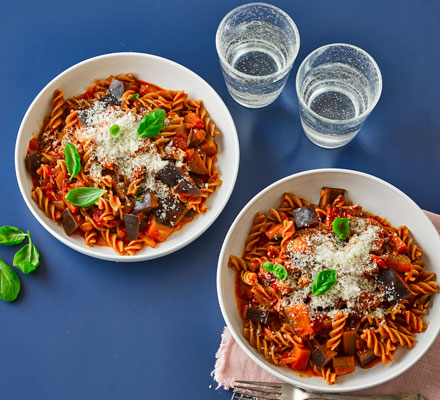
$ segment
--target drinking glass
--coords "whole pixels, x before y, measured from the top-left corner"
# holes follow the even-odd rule
[[[372,57],[365,51],[355,46],[347,44],[329,44],[315,50],[307,56],[300,66],[296,78],[296,89],[299,101],[300,116],[303,129],[307,137],[318,146],[326,148],[335,148],[343,146],[354,138],[377,103],[381,94],[382,86],[382,77],[378,66]]]
[[[236,8],[229,12],[223,19],[218,28],[216,36],[216,47],[227,88],[234,100],[245,107],[258,108],[266,106],[273,102],[280,94],[285,84],[294,61],[298,53],[300,41],[297,27],[289,15],[277,7],[263,3],[250,3]]]

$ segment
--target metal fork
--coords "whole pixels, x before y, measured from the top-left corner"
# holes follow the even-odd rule
[[[261,399],[268,400],[303,400],[307,399],[332,400],[425,400],[424,396],[417,393],[382,395],[350,395],[340,394],[318,393],[312,393],[306,392],[298,388],[285,383],[275,383],[248,381],[235,381],[234,390],[234,398],[238,400],[247,400],[252,399],[257,400]]]

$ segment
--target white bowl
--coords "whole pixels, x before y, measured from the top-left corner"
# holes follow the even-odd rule
[[[386,366],[379,364],[370,369],[363,370],[357,367],[354,373],[338,377],[336,385],[329,386],[321,377],[300,377],[293,371],[285,367],[279,367],[269,363],[243,336],[243,322],[238,312],[234,292],[234,282],[235,270],[226,266],[230,254],[240,256],[255,214],[259,211],[266,212],[272,207],[277,207],[284,192],[291,192],[314,203],[318,203],[321,186],[339,187],[347,190],[347,198],[365,209],[385,218],[394,226],[406,225],[410,230],[415,242],[421,246],[428,269],[440,275],[440,236],[423,211],[406,195],[390,184],[376,177],[360,172],[338,169],[318,169],[304,172],[289,176],[274,183],[255,196],[238,215],[229,230],[222,247],[218,263],[217,278],[217,291],[222,314],[234,338],[249,357],[266,370],[287,383],[315,391],[328,392],[345,392],[363,389],[381,384],[399,375],[412,366],[430,347],[438,335],[440,328],[440,301],[434,297],[433,307],[425,318],[429,324],[426,331],[416,335],[417,341],[413,349],[399,348],[395,355],[395,362],[390,362]]]
[[[192,71],[172,61],[157,56],[138,53],[115,53],[95,57],[76,64],[59,75],[46,85],[34,100],[25,114],[18,133],[15,152],[15,166],[18,183],[24,200],[35,217],[53,236],[68,246],[84,254],[105,260],[130,262],[157,258],[173,252],[189,244],[205,231],[217,218],[228,201],[234,187],[239,165],[239,147],[236,129],[232,118],[224,102],[209,84]],[[105,78],[111,75],[133,72],[138,78],[158,85],[166,89],[183,90],[193,99],[201,99],[221,132],[216,138],[219,150],[217,164],[223,183],[207,201],[208,212],[198,216],[180,231],[174,233],[165,242],[161,243],[154,249],[147,247],[133,256],[120,256],[113,249],[99,246],[89,247],[85,244],[83,238],[77,235],[67,236],[61,226],[49,219],[33,200],[31,196],[32,184],[30,175],[26,171],[24,160],[29,141],[33,132],[38,132],[45,115],[50,112],[53,93],[55,89],[65,90],[65,99],[80,94],[98,78]]]

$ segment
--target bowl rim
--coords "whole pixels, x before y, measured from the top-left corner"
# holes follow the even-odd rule
[[[334,168],[322,168],[309,170],[293,174],[278,180],[265,188],[255,195],[242,209],[233,222],[226,235],[222,245],[218,260],[216,279],[217,294],[221,312],[228,328],[233,337],[240,347],[255,363],[274,376],[290,384],[314,391],[333,393],[339,393],[367,389],[387,382],[405,372],[417,362],[430,348],[440,333],[440,323],[436,328],[435,332],[432,336],[425,339],[425,348],[417,354],[411,362],[406,363],[399,369],[390,374],[386,374],[381,378],[365,384],[355,386],[345,385],[345,387],[337,384],[332,386],[325,387],[317,386],[307,383],[307,378],[303,378],[298,375],[294,379],[286,377],[279,373],[272,364],[270,364],[259,357],[247,346],[247,342],[242,335],[234,330],[232,323],[226,311],[221,288],[221,281],[223,272],[227,267],[224,263],[226,248],[235,229],[242,217],[253,204],[267,193],[277,186],[285,182],[300,176],[312,175],[318,173],[331,173],[335,172],[359,176],[371,179],[387,187],[401,196],[411,204],[425,222],[427,222],[431,232],[436,238],[440,247],[440,235],[430,220],[420,207],[407,195],[398,188],[382,179],[366,173],[354,170]]]
[[[235,186],[239,168],[240,152],[238,136],[235,123],[229,110],[220,96],[211,85],[195,72],[184,66],[176,62],[166,58],[151,54],[136,52],[115,52],[92,57],[79,62],[71,66],[57,75],[46,84],[40,91],[28,107],[19,127],[15,144],[14,164],[17,182],[22,196],[28,208],[40,224],[53,236],[61,242],[71,248],[85,255],[104,260],[118,262],[136,262],[149,260],[161,257],[172,253],[179,250],[198,238],[213,224],[225,207],[230,197]],[[200,230],[190,236],[182,238],[182,241],[170,248],[160,249],[160,246],[152,253],[130,255],[108,254],[100,254],[95,252],[93,247],[88,248],[82,247],[62,236],[48,225],[46,221],[37,214],[35,207],[28,198],[22,183],[23,177],[20,173],[19,163],[23,161],[19,158],[20,148],[20,143],[24,134],[24,126],[36,105],[54,83],[74,71],[88,64],[107,59],[112,59],[115,58],[143,58],[160,62],[170,65],[186,74],[193,75],[191,76],[209,89],[218,105],[226,115],[227,123],[231,125],[231,130],[227,134],[231,136],[233,145],[236,150],[235,156],[229,164],[233,165],[232,176],[229,189],[224,197],[218,199],[218,207],[216,211],[211,208],[206,213],[214,212]]]

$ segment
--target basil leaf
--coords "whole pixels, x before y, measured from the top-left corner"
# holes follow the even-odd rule
[[[81,165],[81,162],[80,157],[78,151],[74,145],[66,141],[65,146],[65,150],[64,148],[66,167],[68,172],[70,176],[69,180],[70,182],[73,178],[75,176],[79,173]]]
[[[272,273],[273,271],[273,266],[269,261],[265,261],[267,262],[263,263],[263,267],[265,271]]]
[[[6,245],[8,246],[18,244],[22,242],[25,238],[27,234],[23,232],[18,228],[9,226],[2,226],[4,227],[0,227],[0,244]]]
[[[280,280],[283,281],[287,278],[288,274],[287,271],[283,265],[276,263],[273,267],[273,275]]]
[[[129,97],[130,100],[134,100],[139,98],[140,97],[139,93],[135,93]]]
[[[24,274],[28,274],[37,268],[40,262],[40,255],[37,249],[33,244],[28,230],[29,243],[19,250],[15,255],[13,261],[13,265],[21,270]]]
[[[68,202],[73,205],[81,207],[86,207],[91,205],[95,203],[102,195],[106,193],[106,190],[101,189],[93,187],[79,187],[69,191],[65,197]]]
[[[140,122],[138,128],[137,132],[140,137],[149,137],[158,134],[163,127],[163,123],[166,116],[166,112],[162,109],[158,109],[146,114]]]
[[[346,240],[350,232],[348,218],[344,218],[336,217],[333,221],[332,225],[332,229],[335,234],[342,240]]]
[[[329,290],[337,281],[337,270],[323,270],[318,273],[312,284],[312,293],[317,296],[323,294]]]
[[[18,276],[14,270],[0,258],[0,298],[5,301],[10,302],[14,301],[17,297],[20,290],[20,281]]]

